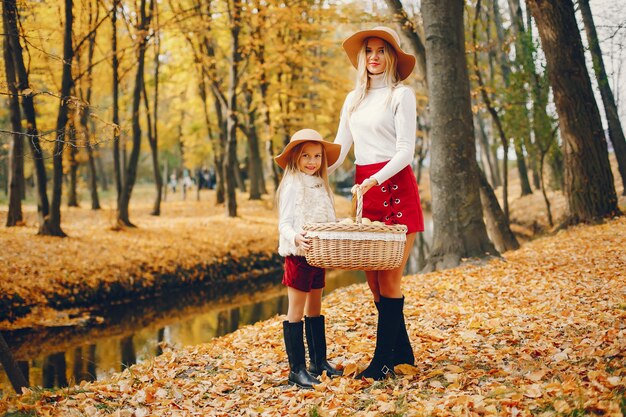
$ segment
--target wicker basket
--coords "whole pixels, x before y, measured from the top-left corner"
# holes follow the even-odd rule
[[[306,259],[309,264],[317,267],[350,270],[386,270],[398,268],[401,264],[405,246],[407,227],[403,225],[367,225],[362,223],[362,215],[363,197],[359,187],[355,187],[357,201],[355,223],[349,224],[335,222],[329,223],[311,223],[303,226],[311,243],[311,247],[306,254]]]

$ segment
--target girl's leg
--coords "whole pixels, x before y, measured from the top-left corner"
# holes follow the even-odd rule
[[[288,291],[288,305],[287,320],[291,323],[301,322],[304,315],[304,311],[308,296],[309,293],[302,291],[296,289],[291,287],[287,287]]]
[[[288,380],[290,385],[295,385],[304,388],[311,388],[315,385],[321,382],[307,371],[306,364],[304,341],[304,324],[302,320],[308,293],[296,289],[292,287],[287,287],[289,304],[287,316],[287,320],[283,322],[283,333],[290,369]]]
[[[306,317],[317,317],[321,315],[321,306],[322,300],[323,288],[319,289],[311,289],[306,298],[305,313]]]
[[[379,271],[365,271],[368,285],[373,295],[374,301],[378,302],[380,298],[380,290],[378,277]]]
[[[327,348],[325,330],[325,318],[321,313],[321,305],[323,289],[312,289],[308,296],[305,309],[306,315],[305,319],[306,337],[310,358],[309,372],[315,376],[321,375],[325,371],[329,377],[339,376],[342,375],[342,371],[337,371],[327,360]]]

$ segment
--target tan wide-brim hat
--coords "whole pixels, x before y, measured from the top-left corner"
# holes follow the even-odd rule
[[[285,169],[288,163],[291,151],[297,144],[304,142],[317,142],[321,143],[325,150],[327,159],[327,165],[330,166],[336,162],[339,157],[341,149],[341,145],[326,141],[322,137],[318,132],[312,129],[302,129],[293,134],[290,141],[281,153],[274,158],[276,162],[281,168]]]
[[[401,49],[399,36],[395,30],[384,26],[379,26],[372,29],[357,32],[346,39],[342,45],[354,67],[358,69],[358,54],[366,38],[376,37],[384,40],[390,44],[394,49],[397,55],[397,70],[400,80],[404,80],[410,75],[416,64],[416,59],[414,55],[406,53]]]

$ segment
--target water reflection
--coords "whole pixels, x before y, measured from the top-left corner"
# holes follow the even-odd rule
[[[209,300],[196,290],[190,294],[182,293],[160,299],[134,303],[108,309],[103,315],[105,322],[97,327],[92,325],[81,328],[64,328],[46,329],[35,332],[6,332],[6,338],[30,385],[48,388],[67,386],[85,380],[101,379],[132,365],[146,360],[162,353],[164,345],[175,347],[199,344],[234,331],[243,326],[268,319],[278,314],[286,314],[288,304],[285,287],[270,283],[252,294],[242,294],[217,300]],[[326,295],[337,288],[365,281],[364,273],[357,271],[331,271],[327,278]],[[4,372],[0,372],[0,391],[12,392],[11,386]]]

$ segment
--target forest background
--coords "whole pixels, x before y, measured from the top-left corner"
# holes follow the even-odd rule
[[[24,115],[23,139],[38,137],[43,159],[28,140],[12,155],[22,154],[23,172],[16,175],[22,199],[36,201],[37,160],[42,159],[51,191],[51,220],[45,227],[42,214],[40,233],[63,234],[59,208],[61,199],[53,178],[61,176],[64,205],[101,207],[102,194],[115,197],[104,201],[118,209],[118,224],[132,225],[128,207],[134,184],[155,184],[154,214],[159,213],[161,201],[176,183],[185,190],[192,181],[217,186],[216,203],[226,202],[227,215],[237,215],[235,187],[257,199],[273,189],[280,175],[270,159],[297,129],[312,126],[332,141],[343,99],[353,85],[354,73],[339,44],[351,32],[378,24],[402,24],[405,46],[419,57],[425,54],[418,40],[424,36],[418,2],[284,2],[168,1],[114,2],[72,1],[18,1],[21,52],[28,77],[27,89],[21,81],[21,98],[31,98],[36,116]],[[520,179],[522,196],[541,188],[540,159],[545,159],[547,189],[562,188],[563,159],[556,115],[545,69],[545,60],[531,15],[518,0],[506,2],[487,2],[476,15],[476,2],[466,3],[465,25],[478,161],[494,189],[506,183],[501,165],[505,152]],[[624,81],[624,6],[617,2],[591,1],[609,82],[623,120]],[[418,94],[419,126],[415,165],[421,181],[421,166],[429,166],[430,124],[423,57],[409,82]],[[9,204],[12,130],[9,105],[0,108],[2,126],[0,154],[0,204]],[[533,88],[545,90],[549,104],[542,125],[532,118]],[[550,132],[550,144],[540,144],[538,128]],[[5,71],[0,76],[0,84],[6,97],[9,90]],[[64,35],[71,32],[71,41],[66,51],[64,68]],[[20,222],[19,215],[9,213],[6,224]],[[337,175],[332,180],[349,183],[350,178]],[[68,3],[73,14],[70,23],[66,17]],[[593,74],[591,56],[587,53],[589,72]],[[58,98],[62,96],[67,98],[60,110]],[[501,124],[506,143],[497,130]]]

